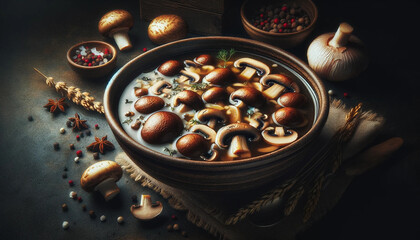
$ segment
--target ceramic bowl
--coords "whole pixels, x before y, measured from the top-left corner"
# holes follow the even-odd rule
[[[228,192],[243,191],[258,188],[276,181],[281,181],[291,176],[301,169],[303,165],[307,164],[309,156],[305,151],[319,134],[327,118],[329,106],[328,96],[322,82],[310,68],[302,61],[293,55],[281,49],[254,40],[230,37],[201,37],[181,40],[157,47],[133,59],[115,73],[107,85],[104,95],[105,116],[115,137],[122,148],[133,161],[149,175],[166,184],[176,188],[209,192]],[[132,139],[123,129],[118,113],[119,99],[127,85],[143,72],[148,72],[166,60],[187,54],[206,50],[215,52],[221,49],[229,49],[234,48],[238,51],[255,54],[271,59],[283,65],[299,78],[303,86],[307,88],[315,108],[314,119],[311,129],[295,142],[281,149],[256,157],[232,161],[221,161],[209,162],[172,157],[163,153],[151,150]]]
[[[297,32],[285,33],[276,33],[264,31],[254,26],[251,19],[256,10],[260,9],[262,5],[268,4],[276,1],[268,0],[247,0],[242,4],[240,12],[241,16],[241,20],[244,28],[248,35],[254,39],[277,46],[286,49],[292,48],[302,43],[308,36],[313,30],[318,17],[318,11],[316,5],[310,0],[303,0],[285,1],[286,3],[295,4],[299,6],[306,12],[310,19],[310,23],[307,27],[302,30]]]
[[[99,78],[104,76],[108,74],[115,68],[117,60],[117,52],[115,48],[110,44],[105,42],[99,41],[84,41],[86,42],[81,42],[71,47],[67,52],[67,60],[72,70],[73,70],[81,76],[88,78]],[[73,61],[73,56],[76,55],[76,51],[82,46],[90,48],[90,49],[95,48],[102,53],[107,48],[112,55],[112,58],[106,63],[102,65],[92,66],[85,66],[77,64]]]

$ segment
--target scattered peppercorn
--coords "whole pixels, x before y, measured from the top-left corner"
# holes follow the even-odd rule
[[[174,224],[173,227],[174,230],[177,231],[180,229],[178,224]]]
[[[78,202],[82,202],[83,200],[80,196],[77,198]]]
[[[96,153],[93,153],[93,157],[96,161],[97,160],[101,157],[100,156],[98,152],[94,152]]]
[[[91,131],[90,130],[86,130],[85,132],[87,136],[91,136]]]
[[[27,117],[28,121],[33,121],[33,117],[31,116],[29,116]]]
[[[60,134],[64,134],[66,132],[64,128],[60,128],[59,132],[60,130]]]
[[[329,91],[328,89],[328,93],[331,97],[332,96],[334,95],[334,91],[330,89]]]
[[[82,139],[84,137],[84,133],[82,132],[81,131],[79,135]]]
[[[177,219],[176,215],[172,214],[171,217],[172,220],[176,220]]]
[[[67,177],[67,173],[63,173],[62,176],[63,179],[66,179]]]
[[[76,135],[76,140],[79,141],[80,141],[80,135]]]
[[[69,228],[69,222],[67,221],[63,221],[62,226],[63,229],[66,230]]]
[[[143,48],[143,52],[146,52],[147,50],[147,48]]]
[[[168,232],[174,231],[173,230],[173,226],[170,224],[166,226],[168,227],[166,228]]]
[[[84,203],[82,206],[82,211],[86,211],[87,209],[87,207]]]
[[[75,150],[75,145],[74,144],[70,144],[69,146],[71,150]]]
[[[72,190],[69,194],[69,197],[73,199],[76,199],[77,197],[77,192],[73,191]]]
[[[188,235],[186,231],[182,231],[181,234],[183,237],[188,237]]]
[[[69,128],[73,127],[72,126],[72,121],[68,120],[66,123],[66,126]]]
[[[73,180],[69,180],[68,182],[69,186],[74,186],[74,181]]]
[[[117,223],[121,224],[124,223],[124,218],[121,216],[120,215],[117,219]]]
[[[60,143],[56,142],[53,144],[54,150],[59,150],[60,148],[59,144]]]
[[[68,211],[68,205],[64,203],[65,204],[61,204],[63,205],[61,206],[63,211],[65,212]]]
[[[75,163],[79,163],[80,159],[79,157],[75,157],[74,160]]]
[[[68,171],[68,168],[65,166],[63,169],[63,171]]]
[[[349,97],[349,94],[346,92],[344,92],[343,95],[343,97],[347,97],[345,98]]]
[[[92,210],[89,211],[89,215],[91,218],[95,218],[96,216],[95,212]]]
[[[76,156],[78,157],[82,157],[83,153],[81,150],[77,150],[79,151],[76,151]]]
[[[107,216],[103,215],[100,217],[100,221],[102,222],[106,221],[106,217]]]
[[[94,125],[95,129],[99,129],[99,125],[97,124]]]

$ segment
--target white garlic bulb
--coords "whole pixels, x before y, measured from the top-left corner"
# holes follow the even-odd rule
[[[307,56],[309,65],[320,77],[333,81],[344,81],[356,77],[367,68],[368,63],[368,59],[363,42],[358,38],[352,34],[353,30],[353,27],[346,23],[341,23],[336,33],[329,33],[323,34],[316,38],[310,45],[307,52]]]

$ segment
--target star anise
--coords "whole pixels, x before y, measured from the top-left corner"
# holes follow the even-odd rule
[[[88,147],[87,145],[87,150],[94,152],[98,152],[98,151],[103,154],[107,151],[109,150],[113,150],[115,149],[113,144],[109,141],[107,140],[107,136],[105,136],[101,139],[95,136],[95,142],[91,143]]]
[[[49,108],[49,110],[52,114],[53,113],[58,109],[62,111],[63,112],[65,112],[65,107],[68,107],[67,103],[65,102],[65,98],[62,98],[58,100],[48,99],[48,103],[45,105],[44,106],[45,108]]]
[[[79,115],[77,114],[79,113],[75,113],[75,117],[69,118],[69,119],[73,124],[73,130],[78,130],[87,129],[88,127],[86,123],[84,123],[88,120],[81,120]]]

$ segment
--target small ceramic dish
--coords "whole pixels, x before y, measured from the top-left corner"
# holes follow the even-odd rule
[[[105,42],[99,41],[86,41],[77,44],[71,47],[67,52],[67,59],[70,66],[72,70],[73,70],[81,76],[88,78],[99,78],[104,76],[111,72],[115,68],[116,64],[117,56],[117,52],[115,48],[110,44]],[[96,48],[97,51],[104,53],[106,48],[112,56],[107,62],[101,65],[91,66],[85,66],[75,63],[74,56],[78,55],[76,52],[78,49],[79,51],[81,46],[91,49]]]
[[[276,1],[268,0],[246,0],[243,4],[241,8],[241,20],[244,28],[250,37],[257,40],[277,46],[286,49],[294,47],[302,43],[305,39],[313,30],[318,17],[318,11],[316,5],[310,0],[306,0],[284,1],[283,3],[291,4],[295,4],[301,8],[309,17],[309,25],[305,27],[299,31],[287,33],[281,32],[277,32],[277,33],[265,31],[256,27],[252,22],[252,17],[255,13],[256,10],[260,9],[263,5],[272,4],[276,4]]]

